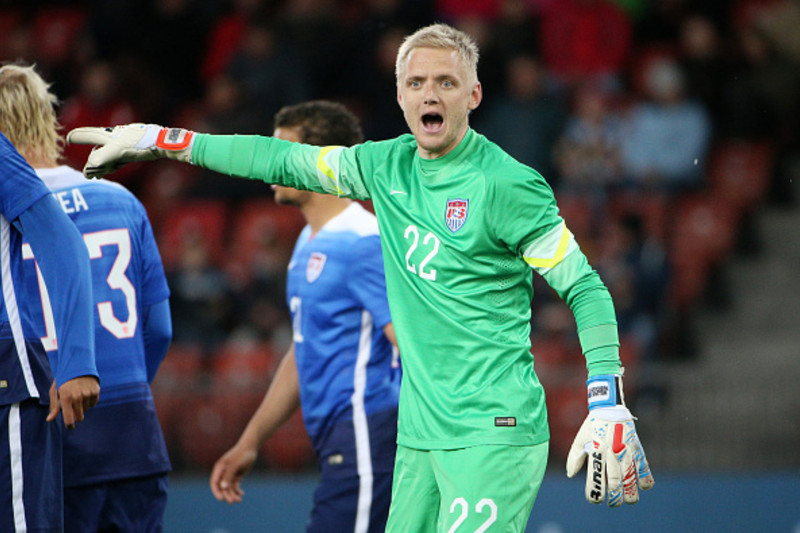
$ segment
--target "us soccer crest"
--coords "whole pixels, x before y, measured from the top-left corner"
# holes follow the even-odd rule
[[[447,227],[453,232],[457,231],[462,227],[467,219],[469,199],[451,199],[447,201],[445,219]]]
[[[325,264],[327,257],[324,253],[314,252],[310,256],[306,270],[306,278],[308,283],[312,283],[318,279],[321,274]]]

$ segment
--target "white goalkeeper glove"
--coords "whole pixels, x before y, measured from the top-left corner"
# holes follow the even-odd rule
[[[67,139],[68,143],[96,145],[89,156],[83,171],[88,178],[100,178],[116,170],[127,163],[137,161],[150,161],[162,158],[168,158],[191,163],[191,151],[195,137],[195,132],[178,128],[166,128],[158,125],[137,123],[113,127],[80,127],[68,132]]]
[[[585,490],[586,499],[592,503],[602,503],[607,498],[608,505],[615,508],[624,502],[630,505],[639,501],[639,489],[649,490],[655,483],[634,425],[634,418],[624,403],[621,375],[603,375],[590,378],[587,382],[588,390],[589,414],[580,429],[570,449],[567,460],[567,476],[571,478],[580,471],[587,457],[589,457]]]

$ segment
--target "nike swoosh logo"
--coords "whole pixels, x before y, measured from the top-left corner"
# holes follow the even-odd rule
[[[391,190],[390,193],[390,195],[403,194],[403,195],[408,194],[404,191],[396,190]]]

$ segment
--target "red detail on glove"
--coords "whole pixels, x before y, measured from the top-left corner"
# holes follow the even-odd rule
[[[178,142],[167,141],[166,137],[170,130],[175,128],[161,128],[158,134],[156,142],[156,147],[167,150],[176,151],[183,150],[189,146],[193,137],[194,133],[193,131],[185,130],[177,130],[183,132],[182,139],[178,139]]]
[[[626,495],[630,498],[635,498],[637,495],[637,475],[636,466],[635,462],[630,463],[628,470],[625,473],[623,479],[623,490]]]
[[[614,435],[613,441],[612,450],[616,455],[625,449],[625,445],[622,441],[623,430],[624,428],[622,424],[615,424]]]

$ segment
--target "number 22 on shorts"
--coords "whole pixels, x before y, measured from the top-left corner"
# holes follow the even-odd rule
[[[484,533],[497,519],[497,507],[493,500],[488,498],[483,498],[475,505],[475,512],[481,515],[483,515],[487,507],[489,508],[489,517],[476,529],[474,533]],[[458,531],[459,528],[468,517],[470,510],[469,504],[464,498],[460,497],[454,500],[450,507],[450,514],[459,513],[456,520],[448,531],[448,533],[467,533]]]

